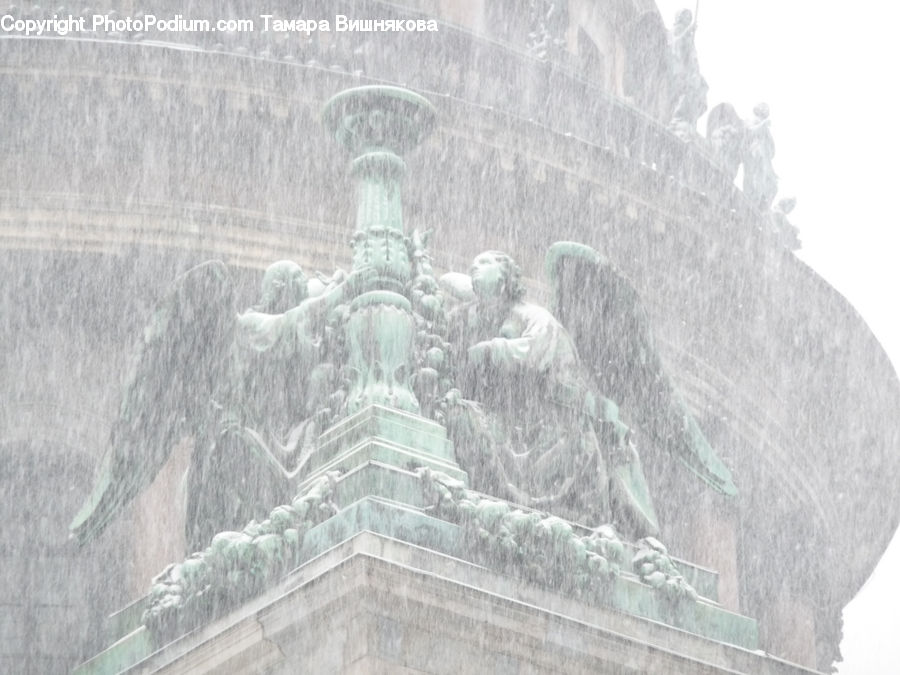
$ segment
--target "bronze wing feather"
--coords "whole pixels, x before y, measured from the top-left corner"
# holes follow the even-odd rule
[[[140,342],[136,348],[132,367],[117,418],[111,430],[108,448],[91,493],[70,525],[71,536],[83,545],[101,533],[122,508],[151,483],[170,455],[175,445],[187,435],[202,435],[214,421],[213,401],[229,396],[231,359],[230,355],[236,318],[233,286],[225,265],[219,261],[210,261],[197,266],[177,278],[157,306]]]
[[[709,444],[665,370],[655,346],[649,322],[636,289],[595,250],[585,245],[569,242],[556,242],[547,253],[547,270],[554,288],[553,311],[570,333],[601,394],[615,401],[632,422],[644,432],[657,447],[664,448],[700,478],[722,494],[735,495],[737,491],[730,472]]]

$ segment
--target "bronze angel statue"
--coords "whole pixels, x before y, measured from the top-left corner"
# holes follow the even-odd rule
[[[136,353],[118,416],[111,431],[109,447],[92,492],[70,526],[73,537],[83,544],[98,535],[124,506],[152,482],[180,440],[189,437],[194,441],[187,481],[186,536],[188,545],[198,550],[217,532],[242,526],[292,496],[294,478],[301,472],[323,425],[340,405],[331,352],[335,347],[328,324],[332,313],[355,293],[365,272],[337,273],[330,279],[307,278],[296,262],[279,261],[265,271],[259,303],[239,314],[235,308],[234,287],[223,262],[213,261],[199,265],[177,279],[157,307]]]
[[[637,426],[652,443],[665,449],[715,489],[727,494],[737,493],[729,471],[714,453],[663,369],[636,292],[595,250],[579,244],[560,242],[550,248],[546,262],[555,293],[552,311],[526,301],[519,268],[509,255],[495,250],[477,255],[467,276],[451,273],[442,277],[443,287],[461,303],[448,316],[457,388],[446,396],[444,415],[462,467],[467,470],[476,489],[592,526],[612,522],[633,536],[648,536],[658,533],[658,521],[629,424]]]

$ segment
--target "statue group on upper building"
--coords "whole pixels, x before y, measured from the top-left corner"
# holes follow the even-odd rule
[[[695,45],[696,19],[690,10],[682,9],[676,15],[674,24],[669,34],[671,77],[670,83],[673,105],[671,120],[669,124],[673,131],[685,140],[696,133],[696,124],[707,108],[708,84],[701,74]]]
[[[711,110],[707,120],[707,145],[715,158],[731,180],[736,178],[739,168],[743,165],[743,193],[755,207],[764,212],[771,208],[778,189],[778,177],[774,170],[772,161],[776,152],[770,128],[770,110],[765,102],[754,106],[752,118],[743,121],[729,103],[718,104]]]

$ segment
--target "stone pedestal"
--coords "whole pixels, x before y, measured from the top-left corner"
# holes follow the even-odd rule
[[[139,622],[145,601],[139,601],[111,618],[112,646],[77,669],[80,674],[127,671],[137,673],[436,673],[483,672],[750,673],[792,673],[813,672],[757,652],[757,622],[727,610],[717,602],[717,573],[678,560],[680,570],[702,596],[698,601],[674,602],[625,569],[610,582],[600,603],[581,599],[471,561],[464,528],[432,514],[419,470],[424,467],[464,480],[442,426],[414,414],[371,405],[322,434],[307,486],[328,471],[341,471],[334,488],[335,515],[305,533],[301,547],[301,564],[254,599],[165,645]]]
[[[794,674],[815,672],[751,650],[728,644],[613,609],[593,607],[502,576],[470,563],[364,529],[308,562],[273,589],[229,615],[154,652],[127,670],[136,673],[450,673],[471,672],[514,673],[723,673]],[[80,672],[113,672],[142,648],[150,647],[143,627],[84,666]]]

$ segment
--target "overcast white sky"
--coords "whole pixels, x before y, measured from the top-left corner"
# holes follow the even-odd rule
[[[800,229],[803,248],[799,255],[855,306],[883,345],[896,367],[900,364],[900,315],[896,306],[900,281],[898,213],[893,204],[899,192],[897,162],[900,151],[899,58],[896,48],[900,6],[886,0],[861,0],[851,3],[826,0],[700,0],[696,41],[701,70],[710,86],[709,107],[723,101],[731,102],[743,117],[749,117],[755,102],[769,102],[776,149],[775,165],[783,195],[795,195],[799,201],[791,219]],[[897,537],[868,583],[845,610],[842,674],[900,673],[900,541]],[[696,8],[682,0],[657,0],[668,27],[681,7]]]

